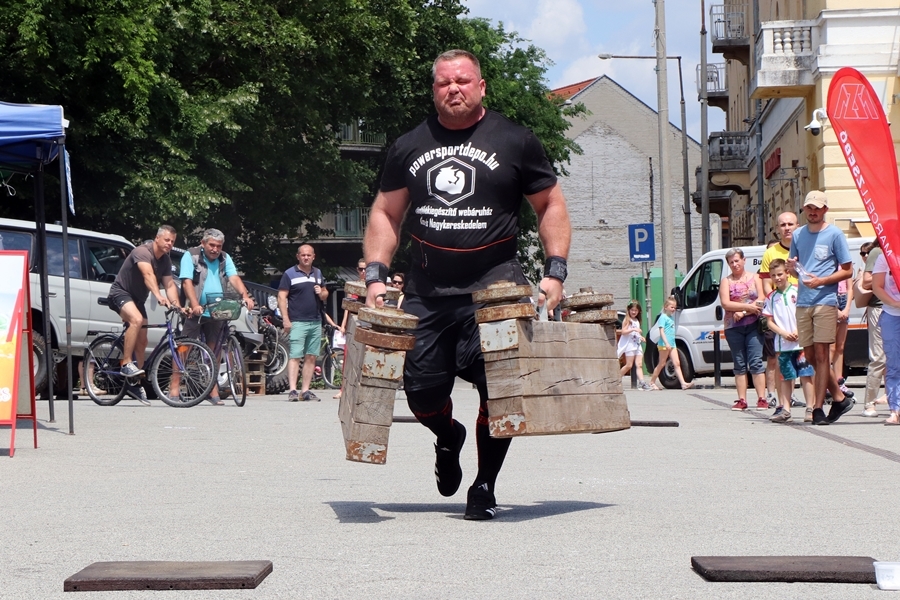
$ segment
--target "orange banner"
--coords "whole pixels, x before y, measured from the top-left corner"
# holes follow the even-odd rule
[[[15,427],[19,377],[19,355],[21,348],[23,317],[23,299],[25,291],[24,286],[28,284],[25,253],[2,253],[0,257],[0,280],[8,283],[19,282],[18,286],[12,285],[7,289],[0,292],[0,424],[10,424]]]

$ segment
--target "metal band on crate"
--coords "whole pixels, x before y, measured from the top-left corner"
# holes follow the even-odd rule
[[[365,272],[365,282],[367,286],[375,282],[384,283],[389,275],[389,270],[387,265],[379,262],[371,262],[366,265]]]
[[[556,279],[564,283],[567,276],[567,263],[566,259],[558,256],[549,256],[545,262],[543,277],[548,277]]]

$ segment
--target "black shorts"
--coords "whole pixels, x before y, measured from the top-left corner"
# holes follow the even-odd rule
[[[428,297],[406,294],[402,310],[420,318],[414,334],[416,339],[414,348],[407,352],[404,369],[404,388],[413,391],[428,389],[452,383],[460,372],[482,359],[479,330],[475,320],[475,310],[485,305],[474,303],[470,294],[438,297]]]
[[[772,330],[768,330],[764,333],[763,354],[763,359],[767,360],[770,358],[775,358],[777,354],[774,343],[776,335]]]
[[[108,298],[109,302],[109,308],[118,314],[121,314],[121,309],[127,302],[134,302],[140,313],[144,319],[147,319],[147,315],[145,303],[135,301],[127,291],[117,287],[115,288],[111,288]]]
[[[182,328],[182,335],[194,339],[200,339],[200,333],[202,332],[206,344],[212,351],[216,352],[216,346],[219,342],[222,330],[228,323],[228,321],[220,320],[214,320],[210,318],[206,318],[201,322],[199,317],[192,317],[184,320]],[[220,347],[219,352],[222,352]]]

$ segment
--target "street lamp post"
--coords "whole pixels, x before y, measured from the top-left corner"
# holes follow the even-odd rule
[[[694,265],[693,238],[691,234],[691,199],[687,145],[687,118],[684,100],[684,79],[681,69],[681,56],[665,56],[666,60],[678,60],[678,79],[681,96],[681,159],[683,171],[682,175],[684,198],[684,204],[682,208],[684,215],[684,236],[685,255],[688,270]],[[624,58],[635,59],[656,60],[656,56],[640,56],[628,54],[605,54],[597,54],[600,59]],[[662,222],[662,235],[672,239],[672,218]],[[668,123],[668,118],[666,118],[665,127],[660,126],[660,143],[665,142]],[[664,173],[668,174],[668,165],[661,167]],[[663,266],[665,267],[666,257],[663,253]],[[671,270],[674,274],[674,256],[672,260],[673,265]],[[667,295],[672,288],[667,288],[666,293]],[[672,286],[674,288],[674,275]],[[665,286],[665,279],[662,280]]]

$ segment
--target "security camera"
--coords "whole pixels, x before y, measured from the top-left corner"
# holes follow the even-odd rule
[[[822,128],[822,124],[815,118],[811,119],[813,120],[803,129],[809,130],[812,135],[817,136],[821,134]]]
[[[804,129],[808,130],[812,135],[817,136],[821,134],[823,127],[821,120],[827,120],[827,115],[823,109],[815,109],[813,112],[813,117],[811,121]]]

